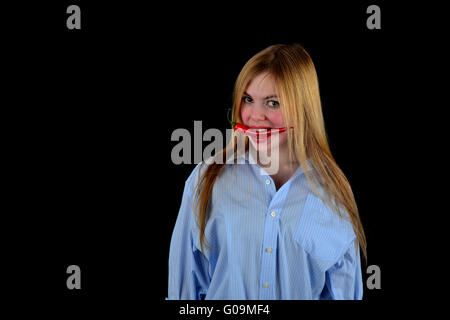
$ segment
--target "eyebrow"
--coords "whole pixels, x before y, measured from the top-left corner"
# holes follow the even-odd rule
[[[264,99],[274,98],[278,98],[278,96],[274,94],[267,96],[262,99],[266,100]],[[246,92],[244,92],[244,94],[250,97],[252,96]]]

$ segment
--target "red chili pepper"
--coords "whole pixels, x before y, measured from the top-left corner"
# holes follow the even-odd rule
[[[239,131],[240,131],[245,134],[254,136],[265,135],[269,136],[274,133],[281,133],[287,130],[287,128],[285,127],[268,129],[262,132],[254,130],[254,129],[244,125],[240,123],[236,123],[234,126],[234,130]],[[293,126],[289,128],[293,129]]]
[[[250,128],[240,123],[236,123],[234,126],[234,130],[243,130],[244,132]]]

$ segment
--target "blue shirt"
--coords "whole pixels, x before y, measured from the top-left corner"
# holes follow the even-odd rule
[[[186,181],[181,205],[171,240],[169,259],[168,299],[268,300],[273,299],[362,299],[363,291],[359,250],[351,223],[335,214],[311,189],[301,167],[277,191],[270,175],[262,174],[259,165],[245,159],[245,163],[225,165],[213,188],[205,234],[208,246],[200,252],[199,233],[193,210],[195,187],[199,177],[206,167],[205,163],[198,164]]]

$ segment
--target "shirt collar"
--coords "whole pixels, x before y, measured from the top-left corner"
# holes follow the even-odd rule
[[[256,167],[259,171],[263,169],[258,165],[256,161],[253,157],[249,150],[247,150],[242,154],[238,156],[237,155],[238,163],[244,163],[249,164]],[[313,169],[310,158],[307,158],[306,166],[306,170],[303,170],[301,166],[299,166],[292,176],[293,178],[300,175],[305,173],[305,171],[308,172],[312,171]]]

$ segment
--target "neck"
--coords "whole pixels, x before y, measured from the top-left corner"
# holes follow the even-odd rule
[[[298,165],[295,161],[291,161],[291,159],[289,159],[289,156],[287,144],[285,144],[279,147],[279,173],[282,175],[291,175],[295,172],[298,167]]]
[[[287,144],[283,144],[285,145],[280,146],[277,152],[271,153],[269,158],[263,151],[258,153],[259,157],[257,158],[256,154],[256,150],[252,150],[255,152],[252,155],[254,159],[258,159],[258,164],[268,172],[270,176],[275,177],[289,177],[296,171],[298,167],[298,163],[289,159],[288,148]]]

